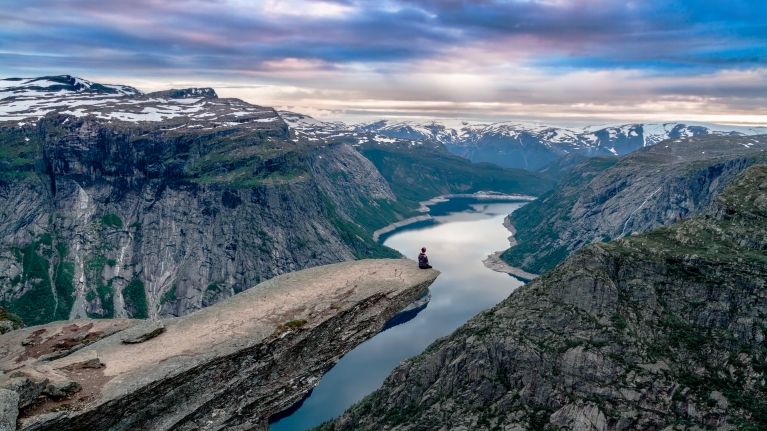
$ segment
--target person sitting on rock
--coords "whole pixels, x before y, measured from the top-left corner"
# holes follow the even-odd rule
[[[429,262],[428,258],[426,254],[426,249],[424,246],[421,250],[421,252],[418,256],[418,258],[419,268],[424,269],[429,269],[433,267],[429,264]]]

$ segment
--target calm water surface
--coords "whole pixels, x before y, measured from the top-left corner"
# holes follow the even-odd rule
[[[325,374],[321,382],[299,406],[295,406],[290,416],[272,419],[271,431],[303,431],[341,414],[350,406],[379,387],[392,370],[404,359],[417,355],[436,339],[450,333],[480,311],[498,303],[523,283],[508,275],[487,269],[481,262],[490,253],[507,248],[509,232],[502,226],[503,218],[525,203],[497,202],[461,198],[439,203],[430,208],[435,222],[426,222],[401,228],[384,238],[384,244],[415,260],[422,246],[427,247],[430,263],[442,273],[430,288],[432,298],[426,307],[411,320],[386,330],[360,345],[341,359],[338,364]]]

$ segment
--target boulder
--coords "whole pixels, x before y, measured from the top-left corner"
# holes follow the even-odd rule
[[[0,388],[0,431],[16,431],[16,422],[19,411],[18,407],[19,401],[19,396],[15,391]]]
[[[64,380],[60,381],[54,381],[48,384],[43,391],[43,394],[55,399],[64,398],[73,394],[81,390],[81,385],[75,381],[69,380]]]
[[[142,343],[158,336],[164,332],[165,328],[162,322],[147,321],[126,330],[121,337],[122,342],[126,344],[133,344]]]
[[[43,391],[48,383],[48,378],[37,382],[23,376],[19,376],[17,377],[13,377],[5,382],[2,386],[3,389],[13,391],[19,395],[18,407],[23,408],[32,404]]]

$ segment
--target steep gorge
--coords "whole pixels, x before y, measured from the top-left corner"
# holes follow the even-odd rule
[[[641,234],[584,247],[548,273],[512,293],[509,298],[473,318],[454,333],[435,342],[420,355],[402,362],[378,389],[340,417],[317,428],[321,430],[551,430],[562,429],[620,431],[629,429],[720,430],[757,430],[767,428],[767,330],[762,323],[767,315],[765,287],[767,272],[767,164],[750,167],[696,216]]]

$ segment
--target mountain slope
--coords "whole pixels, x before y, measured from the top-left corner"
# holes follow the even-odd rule
[[[517,244],[503,253],[500,258],[514,266],[529,272],[540,274],[553,267],[575,251],[587,244],[621,237],[671,223],[696,214],[710,203],[714,195],[722,191],[730,181],[751,164],[766,161],[767,137],[726,137],[700,135],[694,137],[671,140],[635,152],[618,160],[605,156],[585,161],[560,180],[556,188],[510,215],[509,219],[514,227]]]
[[[551,189],[555,181],[547,175],[518,169],[508,169],[489,163],[474,163],[464,158],[451,154],[439,140],[419,140],[403,137],[388,137],[378,133],[367,132],[356,126],[353,130],[342,123],[323,122],[304,115],[280,110],[280,115],[296,133],[296,140],[300,142],[316,143],[321,141],[351,145],[372,162],[389,184],[401,203],[416,207],[418,202],[440,195],[460,193],[474,193],[480,191],[493,191],[511,194],[523,194],[537,196]]]
[[[321,425],[317,430],[421,430],[425,429],[528,430],[728,429],[755,430],[767,428],[767,355],[764,349],[765,337],[763,295],[767,278],[767,165],[752,166],[713,202],[702,217],[691,218],[635,236],[585,247],[552,271],[513,292],[507,300],[479,314],[449,336],[436,341],[420,355],[404,361],[388,376],[382,387],[351,408],[340,418]]]
[[[537,172],[543,173],[559,180],[581,163],[589,157],[579,153],[570,153],[554,160],[543,167],[537,170]]]
[[[407,215],[397,215],[396,197],[373,165],[350,146],[342,144],[314,146],[292,141],[288,127],[273,109],[251,105],[236,99],[218,99],[211,89],[187,89],[158,93],[82,99],[76,90],[72,99],[42,116],[2,122],[0,131],[0,300],[5,308],[20,315],[30,325],[74,317],[136,317],[181,315],[222,300],[277,274],[313,266],[366,257],[399,257],[398,253],[373,242],[371,232]],[[387,206],[388,211],[369,211],[377,205]],[[365,225],[355,220],[365,210]],[[61,90],[57,100],[66,99]]]

